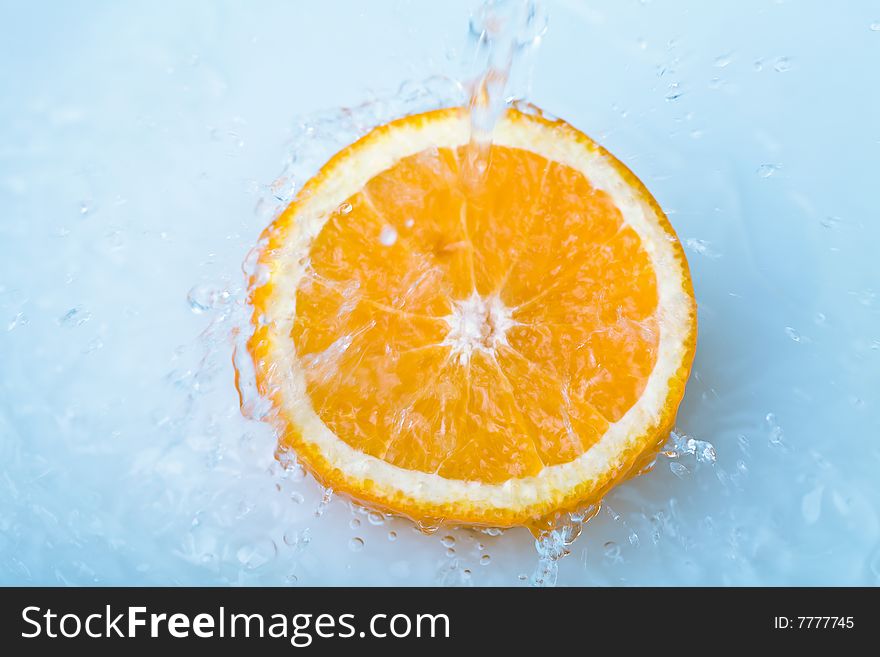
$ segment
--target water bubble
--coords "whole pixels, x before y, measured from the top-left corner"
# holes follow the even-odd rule
[[[774,62],[773,67],[776,72],[782,73],[791,70],[792,66],[791,60],[787,57],[777,57]]]
[[[351,203],[346,202],[341,204],[338,209],[339,213],[343,215],[347,215],[351,213],[353,209]]]
[[[456,542],[455,538],[450,535],[445,535],[441,540],[441,544],[445,547],[449,548],[454,546]]]
[[[388,532],[388,540],[392,542],[397,540],[398,536],[397,532],[392,530]]]
[[[270,539],[266,539],[240,547],[236,553],[236,556],[240,564],[247,570],[255,570],[265,565],[274,559],[277,553],[277,548],[274,542]]]
[[[491,561],[491,556],[487,554],[483,554],[480,558],[479,562],[481,566],[486,566],[487,564],[488,566]]]
[[[363,549],[365,544],[363,539],[359,537],[355,537],[350,540],[348,544],[349,549],[353,552],[358,552]]]
[[[195,285],[191,288],[187,295],[187,301],[193,313],[200,314],[216,308],[226,303],[230,297],[230,293],[221,287],[211,284],[204,283]]]
[[[794,327],[786,326],[784,330],[786,335],[793,341],[798,343],[802,341],[802,338],[800,334]]]
[[[669,462],[670,469],[674,475],[680,478],[684,478],[691,473],[686,466],[676,461]]]
[[[380,233],[379,240],[383,246],[390,247],[396,243],[398,236],[396,229],[393,226],[387,225],[382,228]]]
[[[756,173],[762,178],[768,178],[774,175],[778,171],[782,168],[781,165],[777,164],[765,163],[758,167]]]

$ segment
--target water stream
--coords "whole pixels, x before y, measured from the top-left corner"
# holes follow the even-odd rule
[[[0,582],[30,584],[726,584],[880,584],[879,449],[880,311],[874,248],[880,233],[870,189],[880,160],[880,87],[861,66],[880,50],[874,5],[857,1],[831,11],[822,3],[559,2],[546,1],[549,31],[537,20],[520,38],[489,52],[479,43],[502,43],[478,12],[469,41],[461,33],[476,3],[392,3],[366,12],[357,2],[334,7],[267,3],[261,12],[212,4],[74,7],[20,5],[0,27],[3,145],[0,152],[0,458]],[[242,416],[231,363],[248,316],[241,261],[262,230],[324,160],[375,125],[404,114],[466,102],[478,98],[476,136],[506,101],[524,97],[561,116],[602,142],[637,172],[662,204],[688,251],[700,310],[700,347],[676,431],[651,472],[613,490],[583,529],[580,516],[537,539],[525,530],[441,529],[428,537],[407,521],[357,507],[317,486],[295,462],[279,463],[270,427]],[[242,379],[250,416],[265,412]],[[521,50],[526,62],[506,75],[476,73],[505,70]]]

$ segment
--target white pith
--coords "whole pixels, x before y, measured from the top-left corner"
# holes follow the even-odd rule
[[[506,333],[508,329],[515,325],[511,311],[496,294],[485,298],[475,292],[469,297],[461,301],[454,301],[452,313],[444,319],[449,327],[449,333],[441,345],[450,347],[451,358],[457,358],[462,365],[466,364],[474,351],[481,351],[493,356],[498,346],[507,345]]]
[[[333,434],[315,412],[306,391],[305,378],[290,334],[296,313],[296,291],[305,271],[311,244],[334,209],[365,186],[369,179],[405,157],[436,146],[455,148],[468,142],[470,125],[463,114],[450,114],[441,120],[415,121],[379,133],[339,162],[311,195],[301,200],[291,226],[281,246],[272,253],[268,274],[273,287],[265,303],[264,320],[269,332],[270,387],[280,389],[280,414],[300,429],[302,440],[316,448],[333,468],[339,468],[350,480],[372,480],[374,491],[392,500],[405,496],[428,505],[447,505],[463,500],[482,509],[517,510],[539,505],[548,499],[555,499],[621,465],[626,450],[661,417],[667,400],[668,382],[685,360],[686,339],[691,330],[691,303],[684,284],[685,274],[669,234],[661,227],[653,207],[641,198],[602,152],[536,121],[502,118],[492,135],[494,144],[524,149],[581,171],[594,187],[611,195],[625,222],[638,233],[657,273],[659,340],[656,363],[640,398],[594,445],[572,462],[545,467],[535,475],[495,484],[449,479],[430,473],[403,469],[353,448]],[[491,340],[503,340],[505,329],[486,335],[484,326],[472,324],[475,317],[497,316],[498,327],[510,319],[500,307],[492,311],[491,299],[461,301],[449,319],[450,331],[447,342],[461,356],[476,348],[491,348]]]

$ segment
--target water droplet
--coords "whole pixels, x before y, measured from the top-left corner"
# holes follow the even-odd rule
[[[753,63],[754,70],[759,72],[763,70],[764,64],[764,63],[763,59],[758,59]]]
[[[274,559],[277,553],[277,548],[274,542],[270,539],[266,539],[254,543],[242,546],[236,553],[236,557],[243,567],[249,570],[255,570],[265,565]]]
[[[393,226],[387,225],[381,229],[379,240],[382,245],[389,247],[396,243],[398,236],[396,229]]]
[[[293,585],[297,584],[298,580],[298,578],[295,574],[291,573],[286,577],[286,581],[288,585]]]
[[[300,492],[295,491],[290,494],[291,499],[295,504],[300,504],[304,503],[305,498]]]
[[[325,488],[322,493],[322,497],[319,503],[315,509],[314,516],[317,518],[322,516],[324,512],[331,502],[333,498],[333,489],[329,488]]]
[[[230,294],[227,290],[212,284],[202,283],[192,287],[188,293],[187,300],[192,312],[199,314],[212,310],[226,303],[230,299]]]
[[[671,102],[676,100],[680,98],[684,93],[681,89],[679,83],[673,82],[668,85],[668,90],[664,97],[666,101]]]
[[[690,453],[694,454],[698,463],[704,463],[711,464],[716,462],[717,456],[715,448],[713,444],[707,441],[700,440],[689,438],[687,442],[687,446]]]
[[[690,472],[686,466],[676,461],[672,461],[669,465],[670,469],[674,475],[680,478],[685,478]]]
[[[776,72],[783,73],[791,70],[792,66],[791,60],[787,57],[777,57],[774,62],[773,67]]]
[[[350,540],[348,545],[350,550],[353,552],[357,552],[361,551],[364,547],[364,540],[359,537],[355,537]]]
[[[451,558],[455,556],[455,549],[451,547],[449,547],[446,551],[446,556]]]
[[[869,30],[876,32],[880,32],[880,20],[872,22],[869,26]]]
[[[798,343],[802,341],[802,338],[798,331],[792,327],[786,325],[785,330],[786,335],[793,341]]]
[[[700,255],[713,259],[719,258],[721,254],[714,249],[711,243],[706,240],[694,238],[690,238],[685,241],[685,246],[690,250]]]
[[[87,201],[82,201],[80,204],[79,211],[80,215],[85,216],[90,212],[91,208],[91,203]]]
[[[276,200],[284,202],[289,200],[293,197],[295,190],[295,181],[285,176],[281,176],[272,182],[269,188],[272,195]]]
[[[26,315],[22,312],[18,312],[10,321],[7,326],[7,331],[11,331],[15,329],[19,326],[23,326],[28,325],[29,321]]]
[[[772,164],[768,163],[766,164],[762,164],[756,171],[760,178],[768,178],[774,175],[777,171],[781,169],[781,165],[777,164]]]
[[[438,520],[426,519],[417,522],[414,527],[416,531],[429,535],[436,533],[440,528],[442,521]]]
[[[733,53],[732,52],[723,54],[716,57],[714,61],[714,66],[718,68],[725,68],[730,65],[733,59]]]
[[[81,307],[77,306],[69,310],[62,316],[58,320],[58,324],[62,326],[73,327],[78,327],[88,322],[91,318],[91,313],[87,311],[83,311]]]
[[[406,228],[411,228],[413,227],[415,222],[413,218],[407,218],[404,224]]]
[[[450,535],[445,535],[441,540],[441,544],[445,547],[449,548],[454,546],[456,542],[455,538]]]
[[[839,228],[843,222],[841,218],[837,216],[826,216],[820,220],[820,224],[825,228],[834,230]]]
[[[301,550],[305,548],[309,543],[311,539],[308,529],[306,529],[299,531],[292,529],[285,531],[283,538],[283,542],[290,547],[297,548]]]
[[[103,348],[104,344],[102,339],[98,337],[95,337],[87,343],[86,347],[82,351],[83,354],[88,354],[93,353]]]
[[[480,558],[479,562],[481,566],[485,566],[489,564],[491,562],[491,558],[489,554],[485,554],[480,557]]]
[[[824,486],[820,485],[803,496],[801,506],[802,516],[807,524],[813,524],[818,521],[821,514],[821,503],[824,490]]]
[[[375,526],[379,526],[383,525],[385,521],[385,517],[380,513],[374,511],[368,513],[368,520],[370,524]]]
[[[613,563],[618,563],[623,561],[621,554],[621,548],[615,541],[609,541],[604,544],[604,554],[606,558]]]
[[[398,536],[397,532],[392,530],[388,532],[388,540],[393,542],[397,540]]]
[[[355,518],[354,518],[350,521],[349,526],[352,530],[353,529],[360,527],[361,523],[359,519]]]
[[[341,204],[338,209],[339,213],[343,215],[347,215],[351,213],[353,209],[351,203],[346,202]]]
[[[500,536],[504,533],[504,529],[488,527],[482,529],[482,533],[492,537],[496,537]]]
[[[784,445],[784,431],[777,421],[776,417],[774,413],[768,413],[765,417],[765,421],[768,427],[770,434],[770,443],[777,446],[781,446]]]

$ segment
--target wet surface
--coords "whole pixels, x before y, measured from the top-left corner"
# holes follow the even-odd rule
[[[535,60],[530,99],[599,139],[638,174],[665,208],[689,255],[700,311],[699,348],[677,431],[653,472],[615,489],[577,538],[573,529],[538,553],[527,531],[442,530],[425,537],[406,522],[355,508],[322,490],[294,465],[285,470],[274,458],[270,428],[242,418],[232,380],[233,330],[243,319],[241,262],[275,212],[321,161],[379,120],[455,98],[462,90],[439,78],[417,83],[432,74],[459,74],[470,2],[429,9],[424,3],[391,2],[366,14],[352,2],[336,8],[267,3],[258,9],[207,3],[4,8],[0,110],[0,482],[0,579],[3,583],[464,584],[815,584],[880,584],[879,401],[880,378],[880,270],[874,252],[880,233],[873,190],[880,157],[880,75],[871,64],[880,54],[877,7],[866,1],[833,8],[819,2],[633,2],[549,2],[549,29]],[[354,113],[322,110],[375,98]],[[571,554],[547,568],[548,551]]]

